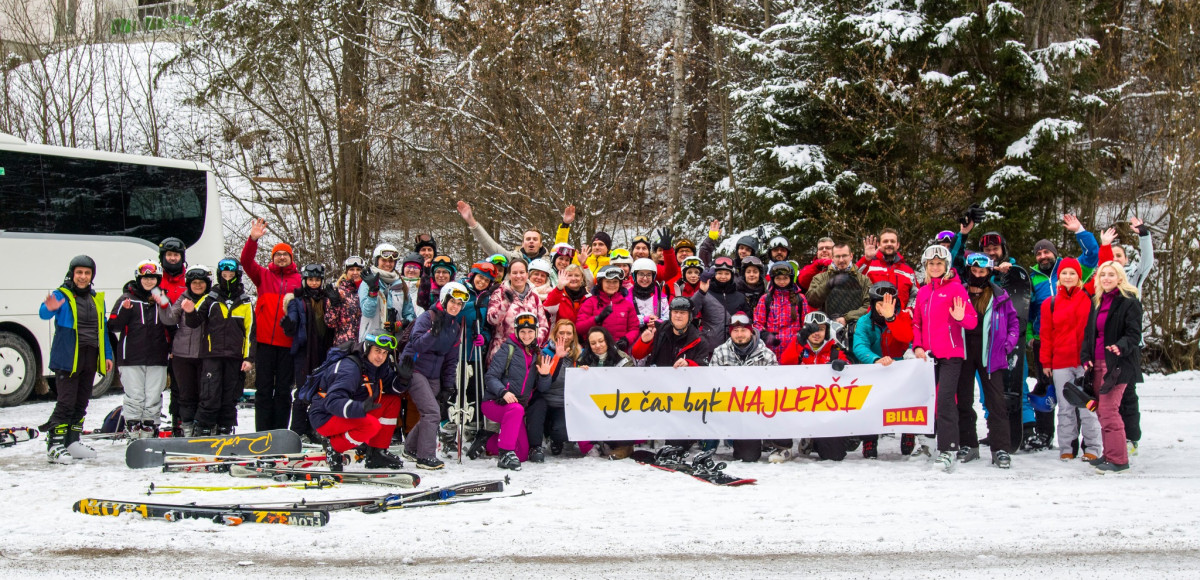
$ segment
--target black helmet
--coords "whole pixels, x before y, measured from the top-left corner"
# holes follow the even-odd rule
[[[86,255],[79,255],[71,259],[69,264],[67,276],[68,279],[72,278],[76,268],[81,267],[90,269],[94,279],[96,272],[96,266],[94,260],[90,257]]]
[[[670,311],[685,310],[691,312],[693,308],[693,304],[690,298],[684,296],[680,296],[671,300],[669,307]]]
[[[894,298],[898,296],[898,289],[894,284],[888,281],[878,281],[871,285],[869,292],[871,302],[882,301],[885,294],[891,294]]]
[[[178,275],[183,272],[186,265],[186,245],[178,238],[172,237],[168,237],[159,244],[159,262],[163,270],[169,274],[174,275]],[[169,251],[179,253],[181,258],[179,262],[175,264],[169,263],[166,259],[166,253]]]
[[[737,246],[747,246],[752,255],[758,253],[758,240],[752,236],[747,235],[740,238],[736,241],[735,252]]]
[[[185,282],[190,289],[191,282],[198,280],[204,281],[206,284],[206,291],[211,288],[213,283],[211,270],[207,266],[201,265],[196,265],[189,268],[185,274]]]
[[[325,267],[321,264],[309,264],[304,266],[301,272],[302,279],[315,278],[325,279]]]

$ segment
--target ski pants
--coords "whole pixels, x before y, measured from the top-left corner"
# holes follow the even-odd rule
[[[1074,407],[1062,394],[1062,386],[1078,377],[1084,376],[1083,366],[1052,370],[1052,375],[1057,398],[1057,413],[1058,421],[1057,440],[1060,453],[1069,453],[1077,436],[1082,432],[1083,444],[1089,451],[1098,455],[1102,444],[1101,427],[1097,414],[1085,408]],[[1125,448],[1125,443],[1122,439],[1120,447]]]
[[[481,408],[486,417],[500,424],[499,436],[491,438],[488,444],[488,452],[493,454],[497,451],[514,451],[520,461],[524,462],[528,459],[529,442],[525,422],[525,408],[518,402],[504,404],[493,401],[484,401]]]
[[[257,431],[288,428],[288,421],[291,413],[292,391],[294,384],[294,365],[293,358],[288,347],[282,347],[258,342],[255,357],[256,376],[255,383],[255,427]]]
[[[733,459],[745,462],[758,462],[763,452],[768,449],[790,449],[792,445],[792,440],[733,440],[731,444],[733,452]]]
[[[194,417],[198,427],[209,428],[214,426],[233,427],[237,425],[237,402],[243,392],[243,377],[241,371],[242,359],[232,357],[202,358],[202,373],[200,383],[198,406]]]
[[[566,425],[565,407],[550,407],[545,398],[535,396],[527,406],[525,411],[527,436],[531,446],[542,446],[547,432],[553,442],[564,443],[568,440]]]
[[[76,372],[62,371],[55,371],[56,404],[48,422],[52,426],[66,423],[73,424],[81,422],[86,413],[96,376],[99,352],[97,347],[81,345],[78,346]]]
[[[847,437],[822,437],[812,439],[813,448],[817,453],[820,460],[843,461],[848,453],[847,448]]]
[[[436,457],[440,410],[436,396],[439,391],[439,379],[431,379],[418,372],[414,372],[407,393],[409,398],[416,406],[419,414],[419,418],[417,423],[408,434],[404,442],[405,451],[414,457],[426,459],[432,459]]]
[[[198,405],[202,372],[202,359],[175,356],[171,360],[171,367],[173,371],[175,387],[172,391],[172,402],[177,403],[178,417],[182,423],[189,423],[194,421]]]
[[[380,407],[368,412],[365,417],[350,419],[334,416],[315,431],[320,434],[329,438],[331,446],[337,452],[342,453],[366,443],[371,448],[388,449],[397,425],[401,401],[400,396],[385,394],[380,397]]]
[[[167,366],[153,366],[135,365],[122,367],[121,372],[121,378],[124,394],[122,414],[127,421],[151,421],[157,425],[162,408],[162,395],[167,379]]]
[[[294,399],[291,403],[291,411],[290,430],[302,436],[313,432],[308,416],[310,402],[298,399]],[[303,356],[294,357],[295,363],[294,376],[297,387],[303,385],[307,380],[312,370]]]
[[[1117,384],[1108,393],[1098,394],[1098,419],[1102,432],[1104,459],[1110,463],[1123,465],[1129,463],[1128,452],[1126,445],[1126,432],[1124,422],[1119,410],[1127,384]],[[1102,385],[1107,368],[1105,361],[1100,361],[1092,368],[1094,385]]]
[[[938,452],[956,452],[960,444],[958,398],[958,386],[960,375],[964,372],[965,362],[963,358],[936,358],[935,371],[937,377],[935,411],[935,427]]]
[[[1119,411],[1125,427],[1126,437],[1130,440],[1136,442],[1140,441],[1142,434],[1140,427],[1140,414],[1139,399],[1136,390],[1136,384],[1128,384],[1125,389],[1121,402]]]
[[[1009,412],[1004,385],[1005,369],[990,374],[982,358],[983,338],[967,334],[965,365],[959,376],[957,398],[959,441],[960,446],[978,447],[977,416],[973,406],[975,379],[978,373],[982,393],[985,400],[999,402],[989,407],[986,419],[991,450],[993,456],[997,451],[1013,452],[1010,430]]]

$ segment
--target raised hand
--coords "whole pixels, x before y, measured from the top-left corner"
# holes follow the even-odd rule
[[[558,337],[555,342],[555,351],[558,357],[567,357],[569,354],[566,344],[566,340],[562,337]]]
[[[190,313],[195,311],[195,304],[189,299],[185,298],[181,304],[181,309],[186,313]]]
[[[965,222],[960,224],[960,234],[969,234],[973,230],[976,224],[968,218]]]
[[[894,295],[889,293],[885,293],[881,301],[876,304],[876,310],[883,319],[890,319],[895,315],[896,303]]]
[[[471,205],[464,201],[460,200],[457,203],[457,211],[467,224],[470,227],[474,227],[477,223],[473,216]]]
[[[562,217],[562,222],[568,225],[572,224],[575,218],[575,207],[573,204],[568,206],[563,210]]]
[[[1083,230],[1085,228],[1074,214],[1064,214],[1063,219],[1063,224],[1064,228],[1076,233]]]
[[[719,236],[720,228],[720,221],[715,219],[710,222],[709,229],[710,232],[716,232]]]
[[[1110,227],[1101,233],[1101,245],[1111,245],[1118,237],[1116,228]]]
[[[656,324],[652,321],[647,324],[646,329],[642,332],[641,337],[641,341],[648,343],[652,341],[655,335],[656,331]]]
[[[864,255],[869,258],[874,257],[877,252],[877,248],[878,240],[876,236],[872,235],[869,235],[863,238]]]
[[[1133,229],[1138,229],[1145,223],[1139,218],[1135,216],[1134,217],[1130,217],[1129,222]]]
[[[698,284],[698,288],[700,292],[707,293],[710,286],[711,280],[706,280],[702,279]]]
[[[55,311],[59,309],[65,302],[65,300],[59,300],[55,297],[54,292],[49,292],[44,303],[46,307],[49,311]]]
[[[132,307],[132,303],[131,299],[127,298],[122,301],[121,305],[123,309],[131,309]]]
[[[265,235],[267,227],[266,220],[262,218],[255,218],[251,223],[250,237],[256,241],[260,239]]]
[[[954,299],[952,308],[949,314],[957,321],[961,321],[964,319],[966,311],[966,306],[964,300],[960,297],[956,296]]]
[[[550,375],[552,368],[552,358],[543,354],[538,359],[537,369],[540,375]]]

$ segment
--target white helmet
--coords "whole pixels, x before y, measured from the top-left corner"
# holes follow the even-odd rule
[[[386,252],[394,254],[394,259],[399,260],[400,256],[399,250],[392,244],[384,242],[377,245],[373,251],[372,256],[372,262],[376,263],[379,257]]]
[[[529,264],[529,270],[534,270],[543,272],[549,275],[553,275],[551,264],[546,260],[542,258],[533,259]]]
[[[949,250],[940,244],[934,244],[925,249],[922,255],[922,262],[923,264],[933,259],[940,259],[944,261],[949,265],[951,261],[951,256]]]
[[[652,260],[648,258],[640,258],[635,260],[630,271],[634,273],[643,271],[650,272],[657,275],[657,264]]]
[[[466,286],[458,282],[449,282],[440,289],[439,301],[444,307],[450,297],[456,297],[465,302],[469,299],[470,293]]]

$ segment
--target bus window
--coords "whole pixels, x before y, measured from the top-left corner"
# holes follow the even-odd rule
[[[49,156],[43,156],[42,160],[45,189],[49,204],[48,219],[49,232],[61,234],[104,235],[125,235],[124,215],[121,185],[121,177],[118,164],[95,160]]]
[[[125,226],[130,235],[156,242],[171,236],[178,237],[188,245],[195,243],[203,234],[207,188],[206,173],[198,171],[150,166],[126,165],[122,182],[126,195]]]
[[[40,161],[38,156],[0,150],[0,166],[4,173],[0,177],[0,199],[4,208],[0,213],[0,230],[18,232],[37,232],[45,230],[46,202],[42,185]]]

